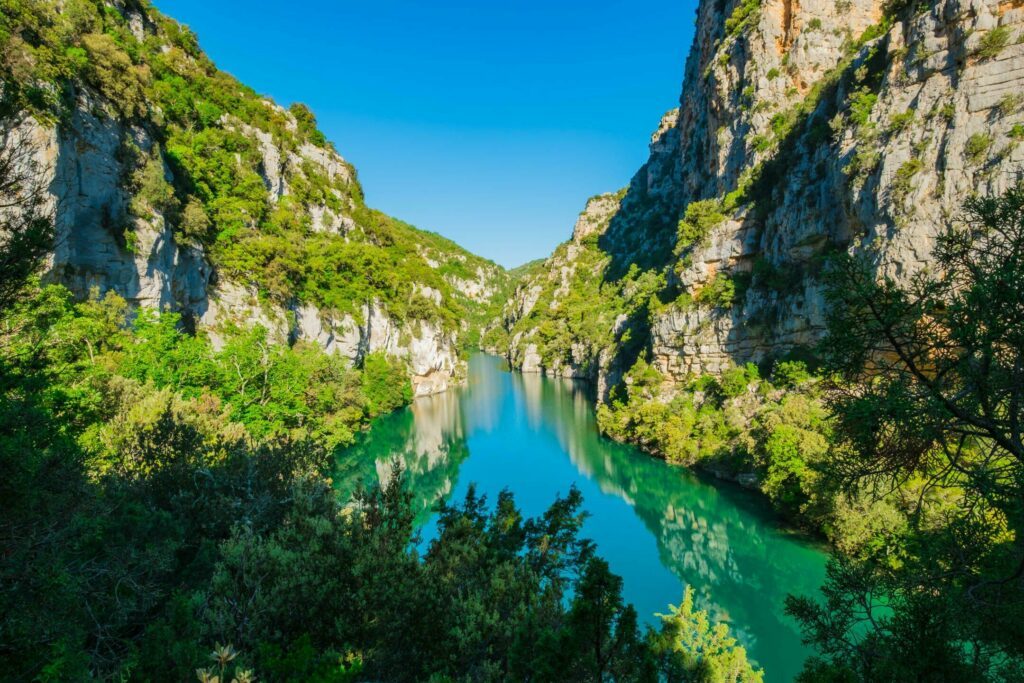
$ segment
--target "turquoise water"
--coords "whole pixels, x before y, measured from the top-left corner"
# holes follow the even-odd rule
[[[425,542],[434,534],[432,507],[440,498],[463,495],[471,482],[492,501],[501,489],[509,487],[526,516],[542,513],[555,497],[575,484],[582,491],[589,516],[583,533],[597,543],[598,552],[624,580],[624,596],[650,624],[670,603],[678,604],[685,584],[694,586],[700,606],[727,623],[753,659],[766,670],[766,681],[791,681],[809,652],[801,643],[795,625],[783,612],[783,600],[788,593],[815,593],[822,582],[827,556],[820,547],[786,530],[755,495],[731,485],[712,485],[691,473],[599,436],[586,387],[575,382],[505,372],[499,359],[478,354],[471,359],[467,386],[441,395],[416,400],[410,407],[377,420],[356,446],[339,453],[334,478],[343,492],[359,478],[370,481],[387,474],[395,455],[402,459],[419,508]]]

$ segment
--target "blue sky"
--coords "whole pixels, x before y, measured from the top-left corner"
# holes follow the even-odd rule
[[[650,0],[453,1],[449,0],[303,0],[155,0],[159,9],[196,30],[202,46],[220,67],[285,106],[298,100],[312,107],[325,133],[357,168],[370,205],[425,229],[437,231],[479,254],[510,267],[545,255],[570,235],[575,218],[589,195],[621,188],[646,158],[649,138],[663,112],[677,105],[685,57],[692,39],[696,0],[669,2]]]

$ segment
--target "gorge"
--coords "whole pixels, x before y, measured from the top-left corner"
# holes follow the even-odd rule
[[[547,258],[510,270],[368,206],[358,176],[301,103],[284,108],[217,68],[191,31],[142,0],[0,0],[0,538],[0,677],[5,680],[402,681],[1015,681],[1024,676],[1024,446],[1024,4],[1016,0],[700,0],[679,103],[656,126],[645,163],[623,189],[588,199],[568,239]]]
[[[766,671],[765,681],[791,681],[809,652],[801,643],[796,625],[782,610],[786,593],[814,593],[824,578],[825,553],[814,541],[789,531],[754,494],[734,487],[717,487],[632,449],[599,437],[586,386],[570,380],[504,372],[497,357],[478,355],[470,359],[467,385],[441,395],[415,401],[410,407],[379,419],[355,446],[338,454],[332,475],[344,498],[355,480],[386,480],[396,457],[400,458],[424,526],[423,549],[436,534],[431,511],[441,498],[461,499],[470,485],[493,501],[502,489],[511,489],[526,514],[539,514],[550,501],[575,485],[583,492],[588,517],[583,529],[624,582],[624,599],[636,606],[643,622],[656,623],[655,615],[681,599],[683,585],[691,585],[714,619],[729,624],[754,661]]]

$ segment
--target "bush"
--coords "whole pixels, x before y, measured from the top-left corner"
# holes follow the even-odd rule
[[[212,224],[202,203],[194,197],[190,197],[182,212],[179,224],[179,231],[186,238],[203,243],[211,239],[210,230]]]
[[[982,163],[986,160],[986,156],[994,141],[991,135],[980,132],[972,135],[968,138],[965,148],[965,153],[969,162],[976,165]]]
[[[148,69],[136,67],[108,34],[90,34],[82,37],[82,45],[88,56],[88,67],[84,70],[89,82],[101,92],[117,109],[121,115],[130,118],[141,116],[147,112],[145,90],[149,76]]]
[[[760,0],[741,0],[735,7],[731,15],[726,19],[725,26],[725,31],[726,37],[730,37],[738,33],[745,27],[753,23],[760,8]]]
[[[771,378],[773,384],[782,388],[790,389],[794,389],[811,379],[811,375],[805,363],[801,361],[781,361],[776,363],[773,369]]]
[[[851,122],[858,127],[866,125],[869,121],[874,106],[877,101],[877,95],[864,86],[853,93],[852,93],[848,101]]]
[[[903,210],[907,198],[912,189],[913,178],[924,168],[924,162],[919,158],[915,157],[903,163],[896,171],[891,188],[892,200],[898,210]]]
[[[751,385],[757,383],[760,379],[760,374],[756,365],[752,363],[748,363],[743,366],[731,368],[723,372],[719,381],[722,391],[726,398],[735,398],[745,393]]]
[[[725,220],[722,203],[716,199],[709,199],[690,203],[685,209],[683,217],[679,222],[677,228],[677,240],[675,249],[677,254],[681,253],[686,250],[694,248],[707,238],[712,229]]]
[[[718,272],[712,280],[705,285],[696,293],[694,300],[697,304],[717,308],[729,308],[733,306],[737,298],[737,288],[733,278],[729,273]]]
[[[367,355],[363,362],[362,371],[362,388],[367,401],[368,415],[372,417],[388,412],[408,403],[412,398],[412,387],[409,381],[406,366],[402,363],[388,357],[384,353],[376,352]]]
[[[315,117],[309,107],[301,103],[296,102],[289,107],[289,111],[295,118],[300,133],[313,144],[322,148],[327,145],[327,140],[325,136],[317,127],[317,122]]]
[[[912,110],[909,110],[895,115],[890,119],[887,131],[889,135],[894,135],[902,132],[914,119],[916,113]]]
[[[983,60],[991,59],[995,57],[1009,44],[1011,36],[1011,30],[1008,26],[1002,25],[994,28],[987,32],[981,39],[975,51],[975,55]]]
[[[177,211],[180,205],[175,193],[174,189],[165,176],[164,164],[158,148],[154,148],[153,154],[147,157],[142,166],[133,173],[130,185],[134,190],[134,195],[130,204],[130,209],[134,215],[144,218],[149,218],[154,211],[158,212],[166,218],[172,217]]]

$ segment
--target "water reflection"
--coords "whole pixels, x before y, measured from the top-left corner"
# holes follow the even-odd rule
[[[623,579],[625,596],[649,621],[670,602],[678,602],[684,584],[693,585],[704,608],[726,621],[773,681],[791,680],[807,653],[782,608],[786,593],[812,593],[822,581],[825,556],[817,548],[782,531],[759,501],[741,489],[713,486],[684,471],[599,437],[587,389],[574,382],[501,372],[498,359],[478,355],[471,360],[469,385],[461,390],[416,401],[409,409],[381,419],[357,446],[339,454],[335,478],[343,491],[358,477],[366,479],[386,475],[393,457],[399,455],[408,473],[427,539],[433,534],[429,511],[440,498],[462,494],[471,481],[491,497],[504,487],[511,488],[526,515],[539,514],[555,495],[575,484],[582,490],[590,517],[584,530]]]

